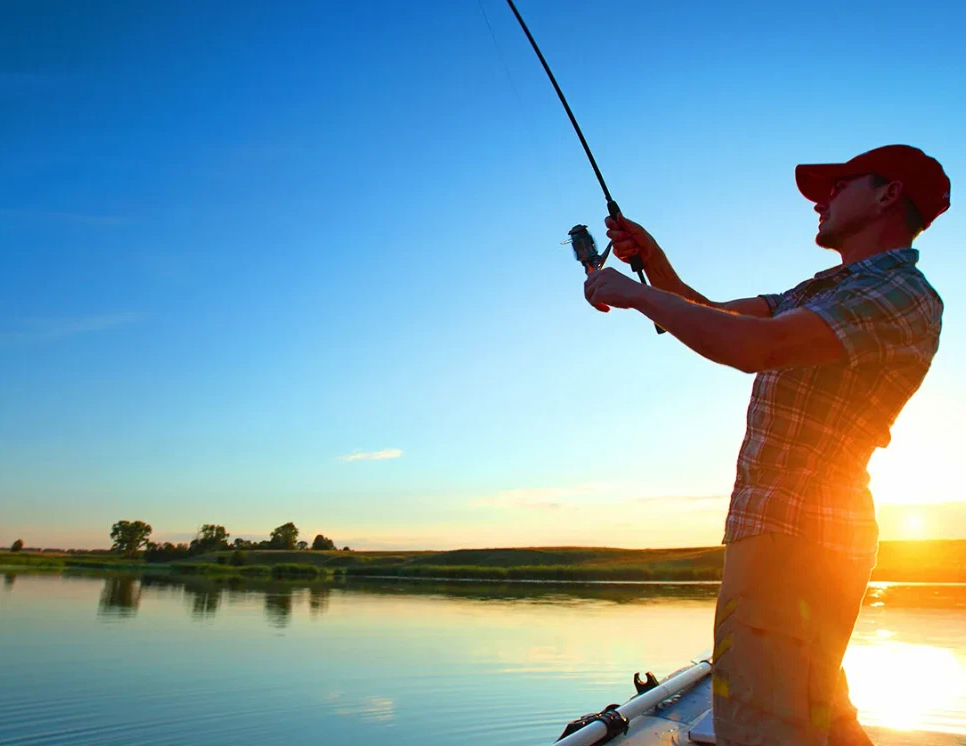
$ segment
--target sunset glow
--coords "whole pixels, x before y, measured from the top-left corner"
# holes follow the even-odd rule
[[[860,719],[863,723],[905,730],[925,730],[942,731],[947,727],[932,714],[947,709],[952,712],[966,696],[966,661],[952,649],[894,641],[889,630],[879,630],[878,640],[870,643],[853,645],[848,649],[843,662],[848,677],[851,699],[860,712]]]

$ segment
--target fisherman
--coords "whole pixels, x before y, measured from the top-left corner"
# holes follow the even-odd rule
[[[585,298],[599,310],[636,309],[704,358],[755,375],[724,534],[725,560],[714,620],[713,721],[719,746],[762,744],[851,746],[872,743],[859,724],[841,664],[876,560],[879,535],[867,466],[874,449],[889,445],[891,425],[921,384],[938,349],[944,303],[918,267],[913,240],[950,206],[950,182],[940,163],[920,150],[906,145],[889,145],[865,152],[844,163],[796,166],[796,186],[819,214],[816,244],[839,254],[841,262],[786,291],[718,303],[698,293],[680,279],[657,241],[641,226],[623,217],[605,219],[614,254],[626,263],[639,253],[652,286],[643,285],[612,268],[592,272],[585,281]]]

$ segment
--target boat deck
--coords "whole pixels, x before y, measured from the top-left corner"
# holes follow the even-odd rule
[[[711,718],[711,681],[708,675],[688,690],[633,720],[627,734],[610,742],[615,746],[689,746],[715,743]],[[966,746],[966,735],[921,731],[902,731],[870,727],[866,729],[876,746]]]

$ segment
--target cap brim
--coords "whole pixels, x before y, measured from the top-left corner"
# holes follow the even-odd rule
[[[804,197],[813,202],[818,202],[828,199],[832,189],[838,180],[847,175],[847,164],[805,164],[796,166],[795,173],[797,186]]]

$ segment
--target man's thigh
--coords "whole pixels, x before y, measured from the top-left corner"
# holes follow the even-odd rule
[[[715,617],[714,692],[715,730],[721,745],[777,744],[820,746],[825,745],[841,672],[840,667],[868,579],[867,570],[845,563],[830,563],[817,548],[792,537],[770,534],[740,541],[727,547],[725,569]]]

